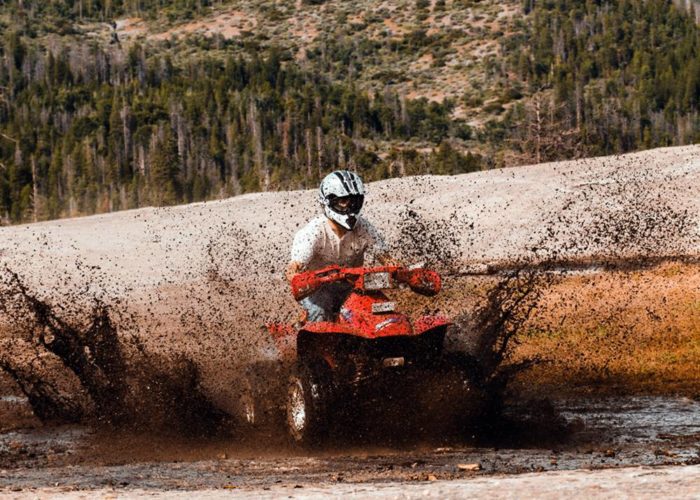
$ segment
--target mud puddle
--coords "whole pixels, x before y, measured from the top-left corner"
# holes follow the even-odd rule
[[[671,398],[663,397],[636,397],[624,399],[608,398],[585,402],[577,401],[562,402],[559,408],[561,416],[570,421],[580,420],[585,425],[576,437],[584,442],[596,443],[596,437],[600,437],[599,446],[606,448],[605,453],[623,464],[648,465],[689,463],[700,463],[700,401],[684,397]]]
[[[480,475],[635,466],[679,465],[700,463],[700,401],[677,397],[624,397],[600,399],[557,400],[551,405],[518,404],[508,410],[511,429],[492,442],[478,437],[470,441],[437,445],[424,443],[393,447],[382,444],[357,446],[351,439],[338,449],[304,454],[279,446],[262,449],[226,438],[200,440],[118,434],[109,435],[77,426],[47,427],[10,431],[0,434],[0,492],[51,487],[82,490],[107,487],[164,490],[243,488],[330,484],[339,482],[362,483],[366,482],[448,480]],[[552,432],[552,410],[563,433]]]

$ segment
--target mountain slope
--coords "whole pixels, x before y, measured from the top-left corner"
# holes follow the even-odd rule
[[[419,1],[305,2],[170,0],[131,2],[9,0],[0,7],[0,23],[5,27],[0,49],[0,213],[6,223],[218,198],[244,192],[314,186],[325,172],[337,167],[354,168],[370,179],[425,173],[452,174],[503,166],[692,143],[700,140],[700,29],[669,0],[597,2],[551,1]]]

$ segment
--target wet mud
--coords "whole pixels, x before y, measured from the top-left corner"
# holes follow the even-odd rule
[[[96,298],[92,308],[84,315],[66,315],[65,310],[39,298],[29,290],[17,273],[4,269],[2,312],[23,335],[5,340],[4,350],[0,356],[0,366],[5,373],[5,385],[14,385],[20,394],[25,396],[34,416],[44,423],[61,423],[80,422],[101,427],[150,429],[184,433],[206,434],[226,419],[224,413],[214,407],[200,391],[198,368],[184,356],[166,357],[146,351],[138,337],[119,335],[120,326],[128,325],[134,318],[121,317]]]
[[[130,488],[165,490],[224,488],[256,489],[279,486],[306,486],[344,482],[369,483],[396,481],[408,482],[457,479],[494,474],[625,467],[633,465],[688,465],[700,463],[700,402],[687,398],[659,397],[553,400],[548,410],[539,402],[522,402],[510,408],[506,416],[508,428],[489,440],[481,437],[447,443],[426,442],[394,447],[379,440],[371,445],[348,441],[339,449],[327,449],[308,455],[285,447],[263,450],[229,439],[167,439],[128,433],[108,435],[81,427],[45,427],[34,431],[21,430],[0,434],[0,491],[30,491],[34,488],[60,486],[64,491],[108,487],[128,492]]]
[[[235,416],[216,406],[202,390],[199,367],[184,354],[171,355],[149,352],[140,337],[119,332],[138,321],[136,316],[125,316],[95,298],[92,308],[82,314],[68,313],[61,307],[39,298],[29,290],[18,274],[5,268],[2,308],[5,317],[22,333],[5,341],[5,350],[0,357],[0,366],[17,391],[25,397],[35,416],[44,423],[66,423],[79,422],[100,427],[148,430],[169,435],[177,434],[192,435],[231,434],[244,439],[252,430],[235,421]],[[511,343],[535,309],[540,294],[548,281],[547,275],[535,270],[522,268],[504,274],[491,285],[471,312],[455,317],[455,325],[449,333],[453,344],[449,353],[455,364],[468,372],[472,383],[482,401],[476,402],[475,419],[491,419],[499,410],[509,381],[520,372],[537,363],[538,359],[522,359],[515,363],[508,363]],[[422,391],[420,397],[430,408],[447,397],[449,389],[443,381],[436,379]],[[370,421],[364,428],[370,442],[389,428]],[[229,284],[210,268],[208,279],[218,287],[227,288]],[[398,408],[374,418],[390,422],[407,409]],[[397,426],[393,434],[399,439],[406,434],[406,426]],[[277,429],[271,433],[273,442],[283,430]],[[249,366],[243,360],[240,375]],[[279,405],[280,401],[269,401],[268,406]],[[271,384],[270,380],[258,380],[259,384]]]

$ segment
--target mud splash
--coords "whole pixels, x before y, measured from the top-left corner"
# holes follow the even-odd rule
[[[162,356],[147,352],[136,336],[121,336],[114,320],[114,309],[94,298],[94,307],[87,313],[67,319],[65,308],[53,305],[31,293],[17,273],[5,268],[0,283],[0,311],[13,329],[27,332],[4,340],[5,344],[0,360],[0,367],[11,377],[28,400],[36,416],[43,421],[75,422],[79,421],[116,427],[162,430],[186,433],[208,433],[223,422],[225,415],[215,408],[200,391],[198,369],[192,361],[183,356],[166,359]],[[119,324],[127,324],[135,318],[120,316]]]
[[[192,282],[173,283],[164,284],[149,296],[148,318],[128,316],[119,305],[82,296],[80,302],[92,302],[88,311],[79,312],[70,306],[75,297],[50,303],[28,289],[17,275],[6,269],[0,303],[16,334],[4,339],[0,364],[30,400],[38,416],[44,420],[91,421],[114,426],[212,430],[226,420],[218,405],[210,401],[201,383],[227,370],[229,366],[202,375],[203,359],[224,344],[227,349],[222,357],[236,358],[236,362],[250,362],[269,347],[256,328],[269,321],[292,321],[296,319],[282,274],[286,262],[281,261],[287,241],[255,237],[258,230],[275,234],[279,226],[260,224],[258,229],[241,224],[213,222],[205,236],[204,262],[193,259],[183,263]],[[570,269],[561,263],[570,253],[591,253],[603,259],[632,259],[639,263],[654,255],[682,255],[694,237],[691,214],[643,192],[650,179],[634,180],[620,167],[599,183],[580,186],[562,210],[548,218],[558,223],[535,228],[527,256],[496,276],[480,289],[480,301],[465,297],[471,290],[458,292],[445,307],[457,313],[456,343],[479,383],[496,400],[503,399],[513,378],[544,359],[538,356],[514,359],[513,352],[520,338],[528,333],[533,317],[541,317],[552,304],[542,303],[542,295]],[[458,210],[435,217],[409,203],[399,209],[397,238],[391,242],[397,256],[408,264],[423,262],[444,272],[447,281],[463,277],[459,266],[469,259],[469,242],[480,236],[476,234],[457,239],[454,229],[469,233],[478,217],[490,217],[488,213],[460,216]],[[155,304],[175,298],[172,330],[176,341],[163,349],[167,354],[155,354],[144,346],[171,339],[161,332],[161,315]],[[149,339],[125,333],[147,318]],[[182,338],[191,344],[212,342],[200,350],[196,359],[183,346]],[[594,200],[604,200],[605,212],[585,210]],[[187,219],[183,210],[173,224],[178,226]],[[148,227],[159,244],[158,226]],[[436,304],[422,301],[420,307],[436,309]],[[256,330],[253,334],[237,334],[246,327]],[[586,212],[585,220],[574,219]]]
[[[447,272],[457,272],[456,267],[459,261],[463,260],[465,251],[454,228],[473,230],[474,222],[467,216],[460,217],[456,210],[443,219],[433,220],[428,219],[418,211],[406,206],[399,215],[398,221],[399,237],[391,250],[396,258],[407,264],[422,263],[429,268],[437,268]]]
[[[487,290],[485,296],[474,311],[464,313],[455,320],[459,335],[470,337],[471,342],[467,349],[476,360],[481,383],[494,396],[502,395],[509,381],[520,372],[540,362],[539,358],[526,359],[515,363],[508,363],[514,343],[528,321],[536,311],[542,294],[552,282],[552,276],[530,269],[523,268],[506,273],[497,283]]]
[[[648,261],[657,261],[661,258],[683,258],[694,254],[700,240],[700,232],[692,205],[685,205],[673,202],[679,197],[678,182],[686,174],[663,169],[656,170],[635,168],[638,160],[626,156],[624,161],[617,157],[608,170],[605,177],[593,182],[584,182],[576,186],[577,191],[569,195],[560,209],[545,218],[553,222],[544,226],[532,247],[533,257],[550,262],[561,260],[563,256],[574,254],[595,256],[599,262],[614,264],[620,262],[642,265]]]

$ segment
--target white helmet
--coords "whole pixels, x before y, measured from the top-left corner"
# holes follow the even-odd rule
[[[324,208],[324,212],[326,216],[348,230],[352,230],[357,222],[357,217],[363,205],[365,192],[363,183],[359,176],[353,172],[345,170],[339,170],[333,172],[325,177],[320,184],[319,199]]]

